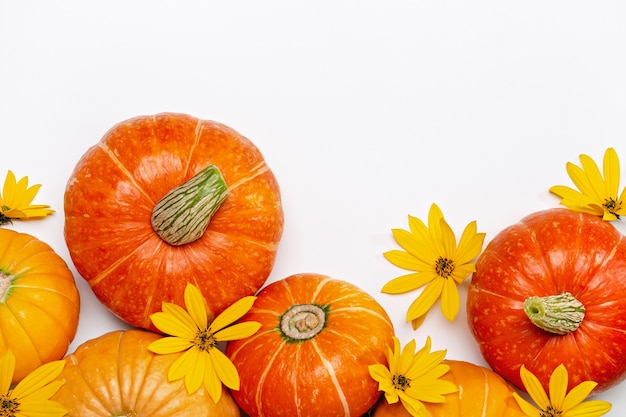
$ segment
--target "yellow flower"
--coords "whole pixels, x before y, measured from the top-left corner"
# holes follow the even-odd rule
[[[239,373],[233,364],[219,348],[218,343],[249,337],[258,331],[261,326],[259,322],[245,322],[232,324],[249,311],[257,297],[251,296],[242,298],[218,315],[213,321],[209,322],[204,297],[196,286],[188,283],[184,293],[184,301],[187,311],[178,305],[167,302],[162,302],[162,312],[153,313],[150,317],[153,323],[159,330],[168,335],[151,343],[147,349],[158,354],[167,354],[184,352],[171,366],[168,373],[168,379],[172,381],[184,378],[188,393],[195,393],[203,384],[216,404],[219,400],[222,392],[222,383],[231,389],[238,390],[240,385]]]
[[[409,216],[410,231],[399,229],[392,230],[395,240],[404,250],[394,250],[384,253],[385,258],[398,267],[416,272],[395,278],[383,286],[382,292],[390,294],[404,293],[427,285],[407,311],[406,320],[412,322],[414,330],[422,323],[431,308],[440,296],[442,313],[452,323],[460,308],[460,300],[457,285],[461,283],[475,271],[475,265],[472,261],[480,254],[485,237],[485,233],[477,233],[476,221],[467,224],[457,248],[455,234],[446,221],[440,209],[436,204],[432,204],[428,218],[428,227],[418,218]]]
[[[538,408],[529,403],[518,394],[514,393],[514,397],[527,417],[597,417],[608,413],[612,407],[610,403],[600,400],[584,401],[598,383],[591,381],[584,381],[567,393],[568,381],[568,374],[565,366],[561,364],[553,372],[549,381],[549,398],[537,377],[530,372],[522,365],[520,372],[522,381],[531,399],[537,404]]]
[[[66,415],[68,411],[59,404],[49,400],[65,382],[56,380],[65,365],[65,361],[61,360],[50,362],[39,367],[25,377],[11,390],[10,388],[15,366],[15,357],[11,351],[7,351],[0,359],[0,416],[5,417],[61,417]]]
[[[451,382],[439,379],[449,371],[449,366],[442,363],[446,353],[445,350],[430,353],[431,341],[429,336],[423,348],[415,352],[416,342],[412,339],[401,352],[398,338],[393,336],[394,344],[393,351],[388,345],[386,354],[388,363],[388,367],[382,364],[369,365],[368,369],[371,377],[379,383],[379,390],[383,392],[388,403],[392,404],[400,401],[408,412],[413,416],[428,416],[427,412],[423,402],[441,403],[446,401],[444,395],[457,392],[459,388]]]
[[[0,196],[0,225],[9,223],[14,219],[23,219],[41,217],[54,213],[54,210],[49,209],[49,205],[30,205],[42,185],[38,184],[28,187],[28,177],[24,177],[17,181],[13,172],[9,170],[3,186],[2,194]]]
[[[573,182],[580,191],[575,190],[566,186],[558,185],[551,187],[550,191],[561,198],[561,204],[575,211],[584,212],[599,216],[608,221],[616,220],[626,213],[626,186],[619,195],[620,168],[619,159],[616,152],[613,148],[608,148],[604,154],[603,165],[604,179],[597,165],[592,158],[584,154],[580,154],[581,167],[569,162],[566,165],[567,172]]]

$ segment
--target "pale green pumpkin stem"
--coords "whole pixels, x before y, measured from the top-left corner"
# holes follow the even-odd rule
[[[281,317],[280,324],[280,330],[285,338],[292,341],[301,341],[311,339],[321,332],[325,326],[326,322],[326,313],[323,308],[312,304],[302,304],[300,305],[295,305],[288,309],[286,313]]]
[[[546,331],[557,334],[562,335],[575,331],[580,325],[584,319],[585,311],[584,305],[569,292],[558,295],[542,297],[532,296],[527,298],[524,303],[524,311],[533,324]]]
[[[5,299],[8,294],[11,284],[13,277],[5,273],[0,270],[0,302],[4,302]]]
[[[185,183],[169,191],[154,207],[151,220],[152,226],[156,233],[166,242],[175,246],[183,245],[199,239],[205,232],[212,217],[229,195],[229,191],[220,171],[215,165],[209,165]]]

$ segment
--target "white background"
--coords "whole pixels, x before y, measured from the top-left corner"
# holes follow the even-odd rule
[[[0,173],[2,180],[8,169],[43,185],[34,203],[50,204],[58,212],[42,221],[16,222],[11,228],[34,235],[50,244],[72,267],[63,237],[63,195],[66,181],[79,157],[113,125],[132,116],[174,111],[223,122],[250,138],[261,150],[280,182],[285,212],[285,229],[270,282],[298,272],[319,272],[354,283],[376,297],[387,310],[403,343],[415,338],[421,347],[427,335],[433,336],[433,349],[448,349],[447,357],[484,364],[467,327],[464,308],[452,325],[442,318],[438,303],[417,332],[404,321],[405,311],[418,292],[395,296],[379,293],[384,283],[405,272],[385,261],[381,253],[398,248],[391,235],[391,228],[407,228],[407,214],[426,219],[430,204],[436,202],[457,234],[473,219],[489,241],[497,232],[533,211],[558,206],[558,199],[547,191],[554,184],[571,185],[564,166],[584,152],[600,161],[606,147],[614,146],[626,166],[626,3],[618,1],[369,1],[105,1],[0,1]],[[80,276],[76,275],[83,302],[78,332],[70,351],[85,340],[125,326],[100,305]],[[626,385],[621,385],[599,396],[613,403],[612,416],[626,413]],[[464,302],[468,281],[460,290]]]

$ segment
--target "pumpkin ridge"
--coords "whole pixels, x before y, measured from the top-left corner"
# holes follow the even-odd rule
[[[5,308],[10,314],[20,325],[23,334],[27,337],[31,347],[34,352],[36,352],[37,358],[41,364],[43,362],[39,353],[39,349],[37,347],[34,343],[33,338],[28,332],[26,327],[23,326],[23,322],[19,318],[19,314],[16,314],[15,310],[5,302],[3,303]],[[5,345],[9,345],[6,342]]]
[[[135,179],[134,175],[127,169],[115,155],[107,145],[101,141],[98,145],[105,153],[110,158],[114,165],[119,171],[123,173],[127,180],[145,197],[152,207],[156,204],[145,190],[139,185]]]
[[[317,353],[322,364],[327,371],[339,398],[344,410],[346,416],[350,416],[350,410],[348,402],[344,392],[339,383],[337,376],[333,367],[330,361],[324,356],[315,340],[311,339],[310,341],[312,344],[316,353]]]
[[[80,362],[78,362],[76,357],[74,353],[73,353],[66,358],[65,357],[65,362],[70,361],[73,366],[77,370],[85,384],[88,387],[91,394],[91,398],[97,401],[100,407],[110,413],[111,416],[113,413],[107,409],[106,405],[98,395],[96,390],[94,388],[88,381],[85,377],[83,370],[80,366]]]
[[[316,299],[326,284],[333,281],[334,280],[330,277],[328,276],[324,276],[320,278],[322,278],[311,295],[310,300],[311,298],[311,304],[325,305],[329,306],[333,303],[332,302],[328,302],[324,303],[316,302]],[[334,302],[336,299],[332,301]]]
[[[368,308],[362,307],[342,307],[338,308],[332,309],[332,313],[337,314],[335,313],[350,312],[360,312],[368,314],[380,319],[382,321],[389,326],[390,325],[388,319],[378,312]]]
[[[255,404],[259,417],[263,417],[264,416],[262,408],[263,403],[262,400],[262,392],[265,381],[269,372],[272,367],[272,365],[282,350],[285,349],[286,344],[287,343],[283,341],[276,350],[268,362],[266,367],[260,377],[258,382],[257,389],[255,395]]]
[[[111,274],[115,270],[121,265],[130,259],[134,258],[137,252],[143,251],[143,246],[150,240],[146,240],[140,245],[135,247],[132,251],[128,253],[124,256],[119,258],[113,263],[111,265],[104,269],[90,280],[88,281],[91,287],[94,287]]]
[[[227,185],[228,189],[232,191],[238,187],[250,181],[251,181],[257,177],[262,175],[271,170],[265,161],[260,161],[256,166],[252,167],[249,171],[249,175]]]

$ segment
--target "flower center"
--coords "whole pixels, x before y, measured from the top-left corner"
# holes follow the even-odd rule
[[[9,217],[5,216],[4,211],[8,211],[9,208],[5,206],[2,206],[0,209],[0,225],[9,224],[13,223],[12,222],[12,219]]]
[[[198,331],[198,332],[194,338],[193,343],[201,351],[206,352],[213,348],[217,346],[217,341],[212,333],[207,329],[203,329]]]
[[[405,376],[403,375],[393,375],[392,380],[393,387],[397,390],[404,391],[408,388],[410,387],[411,380]]]
[[[540,417],[556,417],[561,416],[563,412],[561,410],[557,410],[550,405],[545,409],[546,410],[541,411]]]
[[[616,213],[621,210],[622,206],[622,201],[618,201],[613,199],[614,198],[605,198],[604,201],[603,207],[610,213],[614,215],[619,219],[619,215]]]
[[[12,398],[7,394],[5,394],[0,396],[0,417],[14,417],[19,409],[19,403],[16,399]]]
[[[438,275],[444,278],[448,278],[454,271],[455,267],[455,264],[453,260],[440,256],[437,260],[435,264],[435,270]]]

